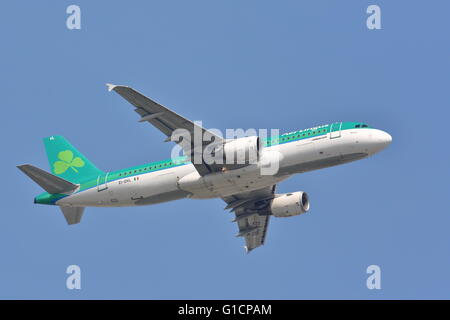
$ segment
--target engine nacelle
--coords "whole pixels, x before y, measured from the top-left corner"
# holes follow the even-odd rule
[[[292,216],[299,215],[308,211],[310,207],[309,199],[306,192],[299,191],[299,192],[290,193],[277,195],[272,201],[270,205],[270,210],[272,214],[277,217],[288,217]]]
[[[255,136],[245,137],[232,140],[227,140],[224,144],[222,149],[223,157],[223,162],[225,167],[230,166],[255,164],[259,161],[260,151],[260,144],[259,137]]]

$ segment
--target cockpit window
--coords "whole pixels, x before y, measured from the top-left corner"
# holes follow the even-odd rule
[[[361,127],[365,128],[369,126],[365,124],[364,125],[363,123]]]
[[[356,127],[354,128],[359,128],[360,126],[360,124],[358,124],[354,126]]]

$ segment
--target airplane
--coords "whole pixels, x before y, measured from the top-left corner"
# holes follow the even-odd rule
[[[107,84],[109,91],[114,91],[134,106],[140,117],[140,122],[148,122],[167,136],[166,141],[174,141],[184,150],[184,155],[161,161],[109,172],[100,170],[62,136],[54,135],[43,139],[52,174],[29,164],[16,166],[46,191],[34,198],[34,203],[59,206],[68,224],[78,224],[81,220],[85,207],[117,207],[149,205],[186,198],[199,199],[222,198],[226,204],[225,209],[233,212],[239,230],[236,236],[245,238],[247,253],[265,243],[266,236],[270,217],[292,217],[308,212],[311,206],[307,192],[276,193],[275,188],[278,183],[296,174],[338,165],[369,157],[387,147],[393,138],[387,133],[361,122],[338,122],[264,138],[254,136],[225,139],[216,133],[206,129],[176,113],[127,86]],[[202,156],[195,158],[209,147],[201,140],[200,145],[191,138],[173,140],[173,133],[181,129],[189,133],[199,132],[211,137],[215,144],[214,151],[221,150],[219,158],[231,161],[208,161]],[[263,169],[276,163],[277,167],[272,174],[263,174]],[[231,157],[239,152],[241,157]]]

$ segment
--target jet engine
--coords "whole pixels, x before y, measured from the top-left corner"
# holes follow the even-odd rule
[[[222,152],[223,159],[223,163],[225,167],[235,167],[240,165],[244,166],[257,163],[259,161],[260,153],[260,142],[259,137],[255,136],[246,137],[230,140],[225,141],[220,151]]]
[[[310,207],[309,199],[307,193],[302,191],[297,192],[282,194],[277,195],[271,202],[270,207],[271,214],[277,217],[288,217],[292,216],[299,215],[308,211]]]

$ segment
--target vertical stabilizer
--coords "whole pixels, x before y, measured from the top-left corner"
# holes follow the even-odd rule
[[[79,183],[90,178],[95,178],[104,173],[104,172],[100,170],[62,136],[55,136],[48,137],[43,139],[49,163],[53,174],[59,177],[74,183]]]

